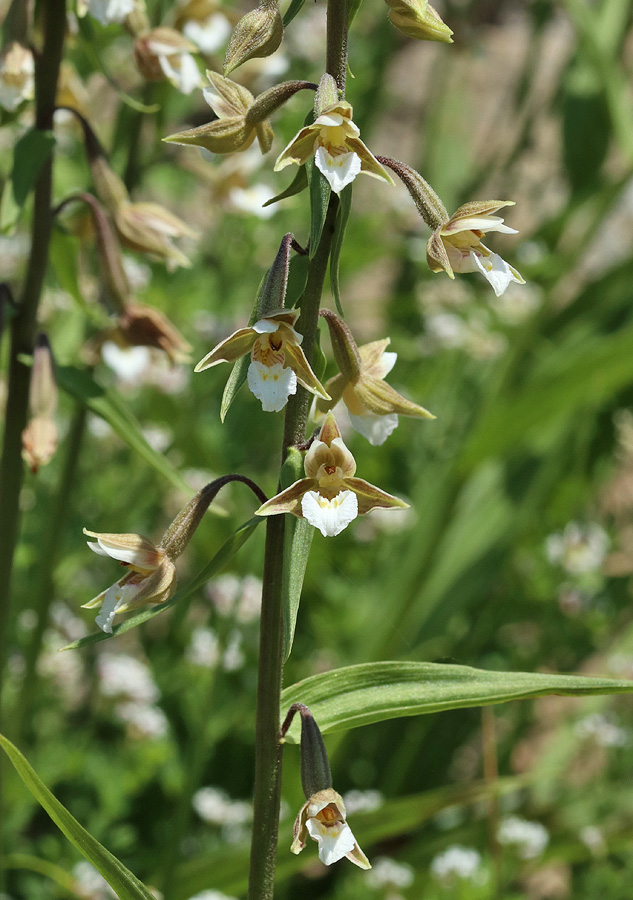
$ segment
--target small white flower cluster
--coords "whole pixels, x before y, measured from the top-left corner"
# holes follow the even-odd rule
[[[438,349],[462,349],[471,357],[477,359],[492,359],[498,357],[506,350],[508,343],[504,335],[491,329],[489,318],[485,311],[479,311],[466,318],[451,312],[436,312],[426,315],[424,319],[426,334],[421,343],[422,352],[426,355],[434,355]]]
[[[408,865],[387,857],[379,857],[372,862],[372,868],[366,877],[367,883],[372,887],[376,888],[387,887],[408,888],[413,884],[414,878],[414,870]]]
[[[211,669],[220,664],[225,671],[236,671],[242,668],[245,662],[245,656],[242,646],[243,640],[241,632],[234,628],[230,633],[225,648],[221,651],[219,639],[215,631],[207,627],[197,627],[192,632],[189,645],[185,653],[187,661],[193,665]]]
[[[567,524],[562,533],[555,533],[547,537],[545,547],[547,556],[550,563],[560,565],[569,575],[581,575],[595,572],[599,570],[606,556],[609,546],[609,537],[602,527],[594,523],[590,523],[584,526],[572,521]]]
[[[242,578],[230,573],[218,577],[208,585],[207,594],[218,614],[224,617],[234,617],[239,624],[246,624],[257,621],[259,617],[261,606],[262,583],[260,579],[252,575],[248,575]]]
[[[73,867],[72,873],[81,890],[82,896],[86,896],[93,900],[110,900],[117,896],[113,890],[97,869],[86,860],[82,860]]]
[[[226,895],[219,891],[211,889],[207,889],[189,898],[189,900],[236,900],[236,898]]]
[[[222,838],[228,843],[239,843],[247,839],[247,826],[252,818],[252,807],[249,802],[240,800],[232,800],[224,790],[211,786],[200,788],[192,797],[192,804],[196,812],[204,822],[221,827]]]
[[[230,36],[232,29],[230,22],[224,14],[218,11],[210,14],[203,22],[193,19],[186,21],[182,29],[184,36],[197,45],[201,52],[208,55],[216,52],[223,46]]]
[[[148,667],[138,659],[127,654],[104,653],[98,658],[97,669],[99,684],[99,691],[105,698],[114,698],[119,701],[113,710],[118,720],[127,725],[131,736],[139,738],[160,738],[167,735],[169,728],[166,716],[156,704],[160,697],[160,692]]]
[[[112,341],[105,341],[101,349],[102,360],[114,373],[121,388],[137,389],[143,384],[153,386],[162,393],[168,395],[181,394],[189,382],[189,374],[186,366],[170,364],[161,352],[153,352],[151,347],[139,346],[122,348]]]
[[[592,738],[600,745],[606,747],[621,747],[626,746],[629,742],[629,737],[627,731],[610,721],[604,716],[598,713],[594,713],[587,716],[576,723],[575,730],[576,734],[582,738]]]
[[[482,884],[485,879],[485,872],[481,869],[482,859],[480,854],[473,848],[467,848],[460,845],[454,845],[435,857],[431,863],[430,870],[433,876],[439,881],[449,883],[459,880]]]
[[[361,812],[372,812],[380,808],[384,802],[384,796],[380,791],[373,789],[363,791],[359,790],[351,790],[342,796],[345,806],[347,815],[352,815]]]
[[[547,830],[541,823],[529,821],[516,816],[507,816],[502,819],[499,825],[497,836],[499,843],[514,847],[518,856],[522,859],[532,859],[541,855],[549,843],[549,834]]]

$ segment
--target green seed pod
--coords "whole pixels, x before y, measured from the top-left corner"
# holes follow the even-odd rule
[[[225,58],[224,69],[226,75],[248,60],[254,58],[263,58],[271,55],[279,48],[283,35],[283,23],[276,0],[266,0],[262,4],[241,18],[237,24],[230,39]]]

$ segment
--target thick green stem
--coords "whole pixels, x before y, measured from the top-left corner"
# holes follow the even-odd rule
[[[54,597],[54,572],[68,511],[71,493],[76,480],[80,449],[85,430],[87,408],[82,404],[78,404],[74,414],[66,441],[66,454],[64,466],[50,518],[46,525],[39,560],[39,574],[33,605],[37,618],[25,655],[25,673],[14,715],[12,732],[15,741],[20,742],[25,729],[28,728],[32,696],[36,675],[36,669],[48,620],[48,613]]]
[[[328,0],[327,13],[327,47],[326,66],[327,72],[335,78],[342,98],[345,94],[347,67],[347,53],[349,6],[348,0]]]

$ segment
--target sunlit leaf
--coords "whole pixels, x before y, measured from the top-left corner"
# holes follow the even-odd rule
[[[310,677],[285,689],[282,694],[283,715],[292,703],[300,702],[309,706],[323,733],[345,730],[392,718],[425,714],[452,709],[495,704],[511,700],[526,699],[552,694],[569,695],[589,695],[633,692],[633,681],[627,681],[579,676],[535,673],[486,671],[465,666],[418,662],[393,662],[368,663],[342,668]],[[295,723],[288,733],[288,740],[295,743],[299,740],[299,724]]]
[[[0,206],[0,231],[10,230],[17,220],[21,210],[35,184],[43,166],[50,156],[55,144],[55,137],[52,131],[48,131],[32,128],[23,135],[16,143],[14,149],[13,166],[11,174],[5,185]]]

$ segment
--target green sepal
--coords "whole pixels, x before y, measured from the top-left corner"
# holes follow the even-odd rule
[[[332,777],[327,753],[321,732],[314,718],[307,708],[301,710],[301,778],[303,791],[307,801],[318,792],[332,788]]]
[[[339,195],[340,202],[336,218],[330,257],[330,286],[339,316],[344,317],[340,296],[339,273],[340,254],[351,209],[353,186],[351,182]]]

